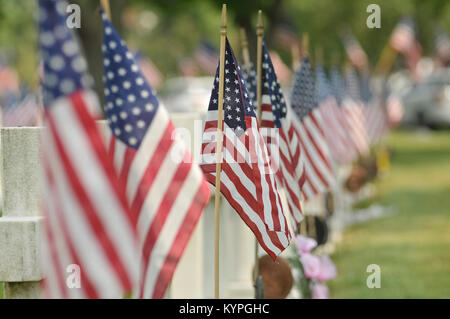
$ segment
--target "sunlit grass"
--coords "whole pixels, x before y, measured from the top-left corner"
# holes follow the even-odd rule
[[[392,169],[390,175],[383,180],[377,182],[378,195],[376,200],[383,205],[393,206],[399,212],[394,215],[352,227],[345,232],[343,241],[339,243],[333,257],[339,271],[339,276],[330,283],[331,297],[336,298],[450,298],[450,138],[450,132],[417,133],[408,131],[394,133],[389,140],[389,145],[393,147]],[[366,266],[373,263],[381,266],[381,289],[369,289],[366,285]]]

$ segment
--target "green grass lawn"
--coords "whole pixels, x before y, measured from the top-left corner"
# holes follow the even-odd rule
[[[329,282],[331,298],[450,298],[450,132],[443,131],[428,133],[421,133],[410,131],[401,131],[393,134],[388,141],[393,150],[392,165],[389,176],[377,182],[377,196],[374,200],[383,205],[393,206],[398,213],[393,215],[354,226],[345,231],[343,241],[339,243],[332,257],[336,264],[339,273],[337,278]],[[381,288],[369,289],[366,285],[367,274],[366,267],[370,264],[378,264],[381,268]]]

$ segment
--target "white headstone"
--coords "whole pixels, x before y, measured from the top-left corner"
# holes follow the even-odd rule
[[[41,229],[41,219],[40,215],[41,201],[41,186],[42,176],[40,152],[40,133],[43,128],[33,127],[1,128],[1,163],[0,167],[2,182],[3,215],[0,219],[0,281],[4,281],[4,298],[38,298],[40,294],[40,286],[39,251],[38,246]]]

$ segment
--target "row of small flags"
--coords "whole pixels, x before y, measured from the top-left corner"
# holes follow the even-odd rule
[[[40,0],[40,43],[43,60],[43,94],[47,129],[43,137],[43,160],[46,180],[44,207],[45,225],[42,260],[45,296],[51,298],[118,298],[130,293],[137,298],[160,298],[164,297],[179,260],[200,217],[210,198],[209,183],[215,185],[218,120],[222,121],[223,143],[220,188],[223,195],[255,235],[260,245],[274,260],[288,245],[302,218],[302,202],[328,190],[335,181],[334,163],[347,164],[368,153],[370,143],[375,143],[388,128],[388,121],[382,103],[376,103],[365,84],[362,91],[359,86],[360,78],[353,68],[349,70],[344,81],[338,69],[334,69],[330,81],[321,66],[317,64],[315,76],[307,56],[296,73],[290,104],[283,96],[266,44],[263,48],[262,79],[263,83],[261,123],[258,123],[254,94],[254,73],[244,74],[227,39],[225,51],[223,118],[218,119],[219,86],[219,66],[217,69],[203,133],[200,166],[193,162],[187,148],[180,139],[174,139],[175,127],[141,71],[135,58],[104,13],[102,13],[105,111],[108,127],[100,128],[97,123],[99,104],[98,99],[91,87],[92,81],[76,40],[65,24],[65,2],[58,0]],[[69,289],[66,284],[65,269],[72,263],[81,267],[82,289]],[[289,206],[283,207],[280,195],[283,189]]]

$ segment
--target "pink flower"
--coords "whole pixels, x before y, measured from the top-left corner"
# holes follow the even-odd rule
[[[320,270],[316,278],[321,281],[324,281],[332,279],[337,276],[337,270],[334,264],[328,255],[323,255],[321,256],[320,257]]]
[[[305,254],[307,254],[311,252],[311,250],[317,246],[317,244],[316,240],[307,237],[302,235],[297,235],[296,238],[296,243],[298,251],[300,255]]]
[[[329,297],[329,292],[328,287],[324,284],[320,283],[316,283],[312,285],[312,299],[328,299]]]
[[[304,269],[304,273],[307,279],[308,278],[315,278],[319,275],[321,263],[319,258],[316,256],[307,253],[300,256],[300,260],[302,264]]]

